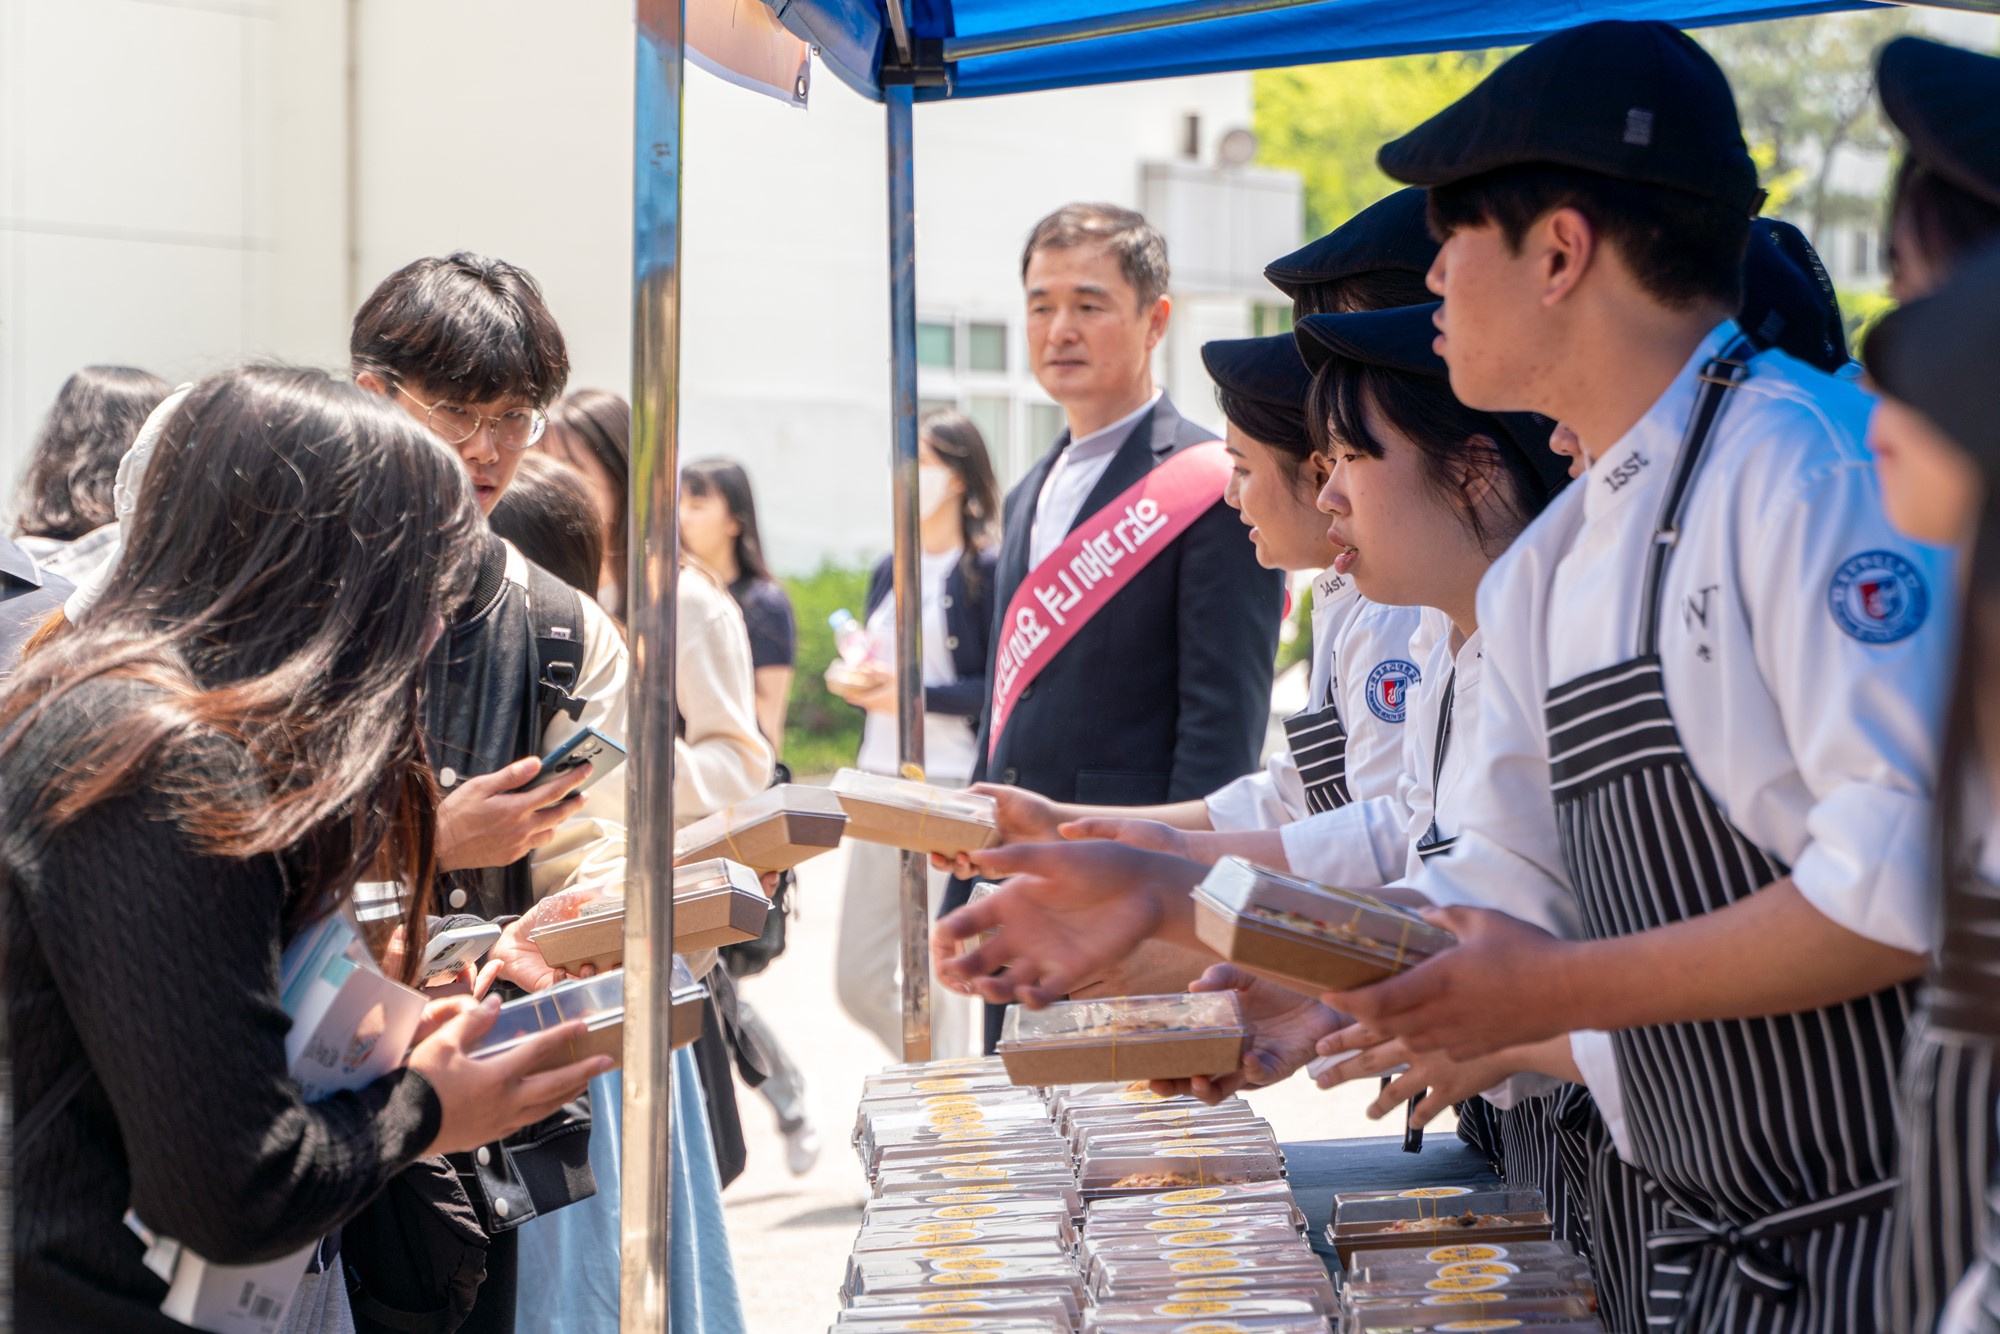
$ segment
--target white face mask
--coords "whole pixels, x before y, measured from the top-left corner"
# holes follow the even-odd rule
[[[922,517],[928,519],[953,498],[950,488],[954,475],[949,467],[938,465],[920,465],[918,469],[918,503]]]

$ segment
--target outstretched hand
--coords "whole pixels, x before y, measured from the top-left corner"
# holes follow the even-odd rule
[[[1075,841],[1112,841],[1143,850],[1184,858],[1191,856],[1188,841],[1184,831],[1159,821],[1125,818],[1092,817],[1064,822],[1058,830],[1062,838]]]
[[[973,784],[967,791],[993,799],[1000,847],[1060,840],[1059,827],[1065,817],[1064,809],[1050,799],[1018,787],[981,782]],[[975,877],[972,854],[961,853],[951,856],[933,853],[931,860],[933,868],[967,879]]]
[[[1018,1002],[1042,1009],[1129,952],[1176,913],[1185,914],[1187,894],[1206,871],[1198,865],[1108,842],[1077,844],[1035,844],[984,850],[970,856],[978,873],[994,878],[1011,877],[997,891],[949,914],[936,924],[932,938],[933,963],[942,982],[952,989],[996,1003]]]
[[[1346,1023],[1344,1017],[1310,997],[1292,991],[1233,964],[1215,964],[1189,987],[1190,992],[1236,991],[1249,1035],[1238,1071],[1219,1077],[1197,1077],[1187,1081],[1155,1081],[1152,1091],[1164,1094],[1190,1094],[1210,1104],[1217,1103],[1246,1087],[1259,1087],[1282,1082],[1311,1059],[1320,1040]]]
[[[1363,1024],[1354,1024],[1324,1037],[1316,1048],[1321,1057],[1355,1052],[1349,1059],[1321,1071],[1316,1081],[1322,1089],[1350,1081],[1394,1074],[1366,1111],[1369,1117],[1378,1121],[1414,1098],[1417,1102],[1411,1113],[1411,1125],[1421,1129],[1443,1111],[1491,1088],[1527,1067],[1525,1054],[1511,1049],[1468,1061],[1455,1061],[1441,1053],[1415,1054],[1399,1039],[1386,1039]]]
[[[1568,984],[1570,962],[1582,945],[1563,941],[1537,927],[1498,911],[1465,907],[1423,909],[1425,919],[1454,933],[1460,943],[1403,973],[1355,990],[1325,993],[1321,1001],[1357,1018],[1385,1038],[1399,1038],[1412,1055],[1441,1052],[1457,1061],[1470,1061],[1508,1047],[1544,1040],[1579,1027],[1580,1007]]]

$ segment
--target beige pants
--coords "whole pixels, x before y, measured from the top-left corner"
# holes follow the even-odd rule
[[[883,845],[851,840],[836,958],[836,990],[842,1006],[857,1023],[872,1032],[897,1061],[902,1057],[900,949],[900,851]],[[981,1048],[980,1006],[975,1000],[942,990],[934,975],[930,986],[933,1059],[978,1055]],[[932,869],[929,874],[929,915],[934,919],[949,877]]]

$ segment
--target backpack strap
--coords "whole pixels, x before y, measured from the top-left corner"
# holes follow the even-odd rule
[[[530,561],[528,568],[527,605],[530,632],[533,709],[533,745],[538,748],[547,729],[558,714],[565,714],[577,722],[588,699],[573,693],[581,680],[584,651],[584,611],[580,592]]]

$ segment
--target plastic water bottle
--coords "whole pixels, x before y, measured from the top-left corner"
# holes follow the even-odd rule
[[[871,657],[872,647],[866,627],[848,610],[842,607],[829,617],[829,625],[833,633],[837,650],[843,663],[850,667],[858,667]]]

